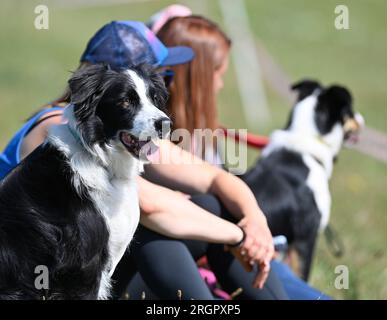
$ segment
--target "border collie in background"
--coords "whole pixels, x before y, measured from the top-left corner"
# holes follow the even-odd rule
[[[268,223],[273,235],[285,235],[292,249],[296,251],[298,258],[298,265],[297,270],[304,279],[308,279],[318,232],[324,230],[329,220],[331,204],[331,197],[328,183],[331,176],[334,162],[345,140],[354,139],[363,123],[361,115],[353,111],[351,94],[346,88],[335,85],[324,87],[315,81],[305,80],[291,86],[298,94],[297,102],[291,112],[289,120],[285,129],[276,131],[271,135],[269,143],[262,153],[261,158],[253,168],[245,175],[244,179],[255,195],[268,219]]]
[[[165,127],[170,125],[170,119],[160,110],[166,101],[167,93],[162,78],[145,66],[126,70],[114,71],[103,65],[93,65],[77,71],[69,81],[72,103],[65,110],[66,123],[51,127],[46,142],[32,153],[1,182],[0,189],[0,299],[105,299],[109,297],[110,277],[132,238],[139,221],[139,212],[136,179],[142,165],[140,160],[143,145],[164,137]],[[39,290],[35,285],[36,276],[35,268],[42,265],[47,266],[49,278],[49,290]]]

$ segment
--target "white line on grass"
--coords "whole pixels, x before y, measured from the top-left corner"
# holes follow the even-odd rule
[[[267,101],[263,85],[261,74],[261,70],[258,59],[255,44],[254,37],[250,29],[248,16],[244,0],[218,0],[222,13],[224,19],[225,27],[233,42],[233,46],[232,53],[238,85],[244,111],[244,115],[246,119],[248,127],[255,130],[260,129],[267,124],[270,119],[270,112],[267,105]],[[257,129],[257,124],[262,127]]]

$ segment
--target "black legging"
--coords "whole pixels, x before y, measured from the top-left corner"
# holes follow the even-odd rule
[[[117,295],[121,295],[126,286],[128,280],[132,280],[127,290],[132,299],[139,299],[141,291],[145,291],[148,298],[153,297],[164,299],[178,299],[177,291],[181,290],[183,299],[215,299],[200,275],[195,261],[206,254],[210,266],[224,290],[231,293],[240,288],[244,289],[238,297],[240,299],[262,300],[267,299],[288,299],[280,282],[275,274],[271,271],[263,289],[253,289],[252,284],[256,272],[247,273],[231,253],[225,252],[223,244],[211,244],[200,241],[177,240],[165,237],[144,227],[140,226],[130,247],[130,254],[124,257],[117,268],[114,277],[117,281],[115,289]],[[217,198],[211,195],[198,195],[191,198],[194,203],[218,216],[232,221],[233,219]],[[135,267],[140,273],[133,277]],[[144,285],[144,281],[148,288]]]

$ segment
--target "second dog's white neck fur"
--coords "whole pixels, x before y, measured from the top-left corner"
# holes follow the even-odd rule
[[[332,152],[328,146],[313,137],[307,137],[298,133],[285,130],[278,130],[271,135],[270,142],[266,148],[262,151],[262,156],[265,157],[275,151],[283,148],[300,153],[305,164],[308,167],[309,171],[306,182],[312,191],[318,208],[321,214],[320,231],[324,230],[328,223],[330,215],[331,199],[328,181],[331,175],[333,167],[333,156]]]
[[[297,152],[303,155],[307,155],[311,156],[316,160],[322,165],[326,173],[327,178],[329,179],[332,173],[333,167],[333,158],[334,156],[328,145],[320,141],[315,137],[308,137],[301,133],[284,130],[275,130],[270,137],[270,143],[264,149],[262,152],[262,156],[265,157],[277,150],[284,148],[288,150]]]
[[[318,130],[315,123],[315,114],[317,102],[317,96],[320,90],[316,90],[316,92],[297,103],[294,107],[291,123],[287,130],[275,130],[271,136],[269,144],[263,151],[263,156],[267,156],[272,152],[280,148],[284,148],[295,151],[302,154],[311,156],[324,167],[328,180],[331,176],[333,167],[333,159],[339,152],[342,145],[344,133],[342,128],[338,123],[333,127],[330,133],[325,135],[321,135]]]
[[[93,202],[100,213],[104,217],[109,230],[109,261],[107,269],[103,272],[98,296],[101,300],[108,298],[110,289],[110,278],[116,266],[123,255],[138,225],[140,213],[139,209],[136,179],[143,165],[125,150],[120,142],[115,142],[102,148],[96,145],[90,148],[84,144],[83,139],[76,130],[72,105],[66,108],[64,116],[68,123],[53,126],[49,129],[48,142],[52,144],[67,157],[70,166],[73,171],[73,184],[79,194],[82,186],[87,187]]]

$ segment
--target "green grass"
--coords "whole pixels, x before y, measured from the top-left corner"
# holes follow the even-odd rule
[[[368,125],[387,132],[386,84],[387,46],[387,24],[385,18],[387,10],[387,2],[382,0],[355,0],[339,2],[348,5],[350,13],[350,30],[338,31],[334,28],[334,11],[337,1],[278,0],[270,1],[246,0],[253,32],[263,43],[293,81],[306,77],[314,77],[325,83],[337,82],[347,85],[354,94],[356,108],[362,112]],[[173,1],[155,1],[109,6],[83,7],[59,6],[58,2],[27,0],[23,1],[3,0],[0,5],[0,148],[4,145],[26,117],[40,106],[61,93],[69,76],[69,71],[76,69],[81,54],[89,37],[103,24],[114,19],[131,19],[146,20],[153,12]],[[343,150],[335,170],[331,185],[333,198],[332,223],[339,230],[347,251],[341,259],[332,258],[322,237],[319,243],[311,280],[312,284],[337,298],[348,299],[387,299],[387,210],[387,168],[384,164],[351,150]],[[246,124],[239,107],[240,101],[235,83],[235,76],[232,65],[226,79],[226,86],[219,99],[221,119],[227,126],[245,128]],[[287,117],[288,105],[267,88],[268,99],[273,118],[266,128],[249,128],[266,134],[283,125]],[[34,30],[34,6],[46,2],[50,10],[50,30]],[[350,281],[349,290],[338,290],[334,288],[335,267],[342,264],[348,266]],[[206,9],[208,14],[217,21],[223,23],[216,1],[201,2],[185,1],[197,10]],[[249,155],[250,162],[256,158],[257,152],[251,151]]]

